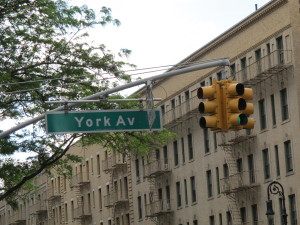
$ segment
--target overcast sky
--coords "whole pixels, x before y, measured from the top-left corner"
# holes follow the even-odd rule
[[[82,5],[86,4],[90,7],[98,11],[104,6],[111,8],[113,16],[121,21],[121,27],[115,27],[110,25],[103,28],[99,26],[90,31],[91,39],[97,42],[105,45],[114,52],[118,52],[119,49],[124,48],[133,50],[129,60],[139,68],[145,68],[169,65],[174,65],[243,19],[255,11],[255,3],[259,8],[266,4],[270,0],[150,0],[70,0],[70,4]],[[1,129],[13,126],[9,119],[5,121],[0,121]],[[127,94],[132,93],[134,89],[130,89]]]
[[[183,59],[255,11],[255,3],[260,8],[271,0],[166,0],[71,0],[70,3],[74,3],[79,5],[86,4],[93,9],[100,10],[102,6],[111,7],[113,16],[121,21],[121,27],[108,26],[104,28],[95,29],[92,34],[92,38],[100,43],[106,44],[108,48],[115,52],[122,48],[127,48],[133,51],[129,61],[140,68],[170,65],[176,64]]]

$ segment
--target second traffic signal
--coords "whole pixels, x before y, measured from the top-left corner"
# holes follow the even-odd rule
[[[243,84],[235,82],[229,80],[224,83],[225,87],[224,91],[225,97],[226,107],[224,113],[226,117],[226,129],[231,130],[238,130],[246,128],[254,128],[254,119],[249,117],[250,114],[253,114],[254,108],[252,103],[247,103],[246,100],[251,100],[253,97],[252,89],[248,88],[244,88]]]

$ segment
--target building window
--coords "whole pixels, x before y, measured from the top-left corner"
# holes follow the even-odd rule
[[[209,153],[210,152],[209,145],[209,135],[208,128],[204,128],[203,131],[204,143],[204,147],[205,153]]]
[[[188,144],[189,156],[189,160],[192,160],[194,158],[193,145],[193,141],[192,134],[188,134],[187,138],[188,136]]]
[[[182,136],[181,140],[181,144],[182,154],[182,162],[184,165],[185,161],[185,152],[184,143],[184,139]]]
[[[288,173],[293,171],[293,163],[292,152],[291,147],[291,143],[288,139],[288,141],[284,142],[285,155],[286,165],[286,172]]]
[[[198,225],[198,220],[193,220],[193,225]]]
[[[289,195],[288,198],[289,196],[290,213],[290,224],[293,225],[297,225],[297,216],[296,201],[294,193],[293,195]]]
[[[98,198],[99,202],[99,208],[101,211],[102,207],[102,192],[100,187],[98,190],[98,196],[99,200]]]
[[[217,79],[218,81],[222,80],[222,72],[221,71],[217,73]]]
[[[276,175],[277,177],[280,176],[280,170],[279,155],[278,146],[276,145],[274,146],[275,158],[276,171]]]
[[[243,224],[245,224],[247,219],[246,218],[246,209],[247,208],[244,207],[240,208],[240,212],[242,223]]]
[[[191,195],[192,203],[196,202],[197,200],[196,191],[196,187],[195,178],[193,175],[191,178],[190,176],[191,190]]]
[[[212,77],[209,77],[209,84],[212,85],[213,83],[213,81]]]
[[[220,192],[220,180],[219,173],[219,169],[220,168],[216,167],[216,175],[217,189],[217,193],[219,196]]]
[[[270,169],[269,154],[268,149],[265,149],[262,151],[263,155],[263,162],[264,174],[264,178],[265,180],[270,178]]]
[[[142,219],[142,201],[141,196],[138,196],[138,200],[137,198],[138,202],[138,213],[139,219]]]
[[[254,161],[253,154],[251,154],[247,156],[248,160],[248,164],[249,176],[249,180],[250,184],[256,183],[255,182],[255,178],[254,165]]]
[[[261,73],[261,49],[259,49],[255,51],[255,55],[256,65],[257,74]]]
[[[139,159],[136,159],[135,162],[136,176],[137,182],[141,181],[140,180],[140,174],[139,163]]]
[[[271,106],[272,118],[272,123],[274,127],[276,124],[276,116],[275,105],[275,101],[273,93],[270,97],[271,102]]]
[[[241,66],[241,76],[242,76],[241,78],[242,82],[246,81],[247,79],[247,68],[246,57],[245,57],[240,60]]]
[[[185,198],[185,204],[188,205],[188,199],[187,186],[187,182],[185,178],[184,180],[184,184]]]
[[[176,182],[176,188],[177,202],[177,207],[181,207],[182,206],[181,199],[181,195],[180,182]]]
[[[175,167],[179,165],[179,161],[178,148],[177,141],[174,141],[173,143],[174,157],[174,165]]]
[[[258,225],[258,214],[257,205],[255,204],[253,205],[251,205],[252,217],[253,224],[252,222],[253,225]]]
[[[265,108],[264,99],[262,99],[258,101],[259,111],[260,127],[261,131],[262,130],[266,129],[266,115]]]
[[[213,215],[209,217],[209,221],[210,225],[215,225],[215,220]]]
[[[166,193],[167,207],[168,210],[171,209],[171,204],[170,206],[171,202],[171,196],[170,187],[168,184],[166,187]]]
[[[67,203],[65,203],[65,222],[68,222],[68,210]]]
[[[163,149],[164,162],[165,166],[168,166],[168,151],[167,146],[164,146]]]
[[[284,58],[283,45],[283,41],[282,36],[278,36],[280,37],[276,38],[276,44],[278,51],[278,63],[280,64],[284,63]]]
[[[229,170],[227,162],[226,164],[223,164],[223,172],[224,178],[229,178]]]
[[[218,145],[217,142],[217,138],[216,133],[213,133],[214,146],[215,150],[216,152],[217,150]]]
[[[223,225],[222,215],[223,214],[219,213],[219,225]]]
[[[213,196],[212,187],[212,177],[211,170],[207,170],[209,171],[206,171],[207,182],[207,186],[208,198],[212,197]]]
[[[239,173],[242,173],[243,171],[243,163],[242,158],[238,158],[236,161],[237,165],[237,169]]]
[[[155,151],[156,160],[159,160],[160,158],[160,151],[161,150],[157,149]]]
[[[233,77],[235,77],[236,73],[236,68],[235,64],[231,64],[233,65],[230,65],[230,75]]]
[[[205,86],[205,81],[201,81],[203,82],[200,82],[200,86],[203,87]]]
[[[282,121],[284,121],[288,119],[289,119],[288,110],[287,94],[287,91],[285,87],[284,90],[283,88],[280,92],[281,106]]]
[[[160,106],[162,114],[163,116],[165,113],[165,105],[161,105],[163,106]]]
[[[101,172],[99,171],[101,171],[100,160],[100,156],[101,155],[97,154],[97,173],[99,176]]]
[[[227,225],[233,225],[232,220],[231,214],[230,211],[227,211],[226,214]]]
[[[181,105],[182,101],[181,95],[179,95],[178,98],[178,104]]]

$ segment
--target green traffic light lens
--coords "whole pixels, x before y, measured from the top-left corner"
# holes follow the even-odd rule
[[[238,123],[241,125],[246,125],[248,122],[248,117],[244,114],[240,114],[238,118]]]

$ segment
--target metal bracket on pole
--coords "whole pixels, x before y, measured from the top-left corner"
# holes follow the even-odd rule
[[[64,112],[67,113],[69,112],[69,108],[68,103],[66,100],[64,103]]]
[[[222,66],[221,73],[221,78],[222,80],[226,80],[227,78],[227,76],[225,70],[225,66]]]
[[[153,96],[152,90],[153,84],[152,80],[148,80],[147,82],[146,80],[146,87],[147,91],[146,96],[146,107],[148,116],[148,120],[150,129],[150,131],[152,127],[156,117],[154,109]]]

